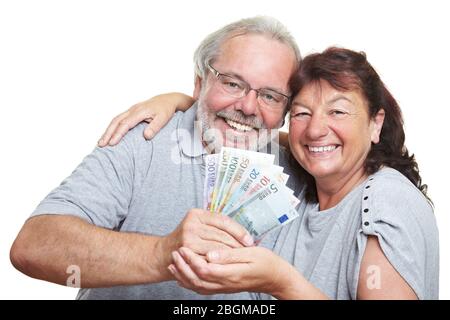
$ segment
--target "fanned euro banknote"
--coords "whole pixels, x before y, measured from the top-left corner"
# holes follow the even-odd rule
[[[283,168],[274,164],[274,155],[226,147],[223,147],[219,154],[206,155],[204,189],[204,208],[212,213],[227,215],[245,227],[257,242],[268,232],[275,228],[290,222],[298,216],[296,208],[300,201],[293,195],[294,192],[286,186],[289,176],[283,172]]]

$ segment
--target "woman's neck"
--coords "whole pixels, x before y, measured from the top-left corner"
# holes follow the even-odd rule
[[[330,177],[322,179],[316,179],[316,184],[317,192],[319,203],[320,211],[325,210],[331,208],[335,206],[348,194],[357,186],[365,180],[367,176],[363,167],[362,167],[355,172],[351,172],[343,177]]]

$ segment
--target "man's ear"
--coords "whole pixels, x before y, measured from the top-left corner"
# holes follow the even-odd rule
[[[195,76],[195,85],[193,95],[193,99],[197,101],[200,95],[202,83],[202,79],[199,76]]]
[[[384,109],[380,109],[375,116],[371,121],[373,126],[372,130],[371,141],[375,144],[379,143],[380,137],[381,132],[385,117],[385,113]]]

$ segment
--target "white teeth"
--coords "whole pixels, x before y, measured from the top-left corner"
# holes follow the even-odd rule
[[[242,124],[229,119],[224,119],[228,125],[229,125],[233,128],[239,131],[247,132],[253,129],[251,128],[253,127],[246,125]]]
[[[328,152],[332,151],[337,148],[336,147],[335,145],[329,145],[331,146],[326,146],[314,147],[308,146],[310,152],[318,153],[321,152]]]

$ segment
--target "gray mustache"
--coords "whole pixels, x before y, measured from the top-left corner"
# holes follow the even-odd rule
[[[242,124],[247,125],[253,127],[257,129],[261,129],[265,127],[263,121],[255,116],[249,116],[245,115],[242,111],[236,110],[232,111],[222,110],[218,112],[217,111],[216,115],[223,118],[238,122]]]

